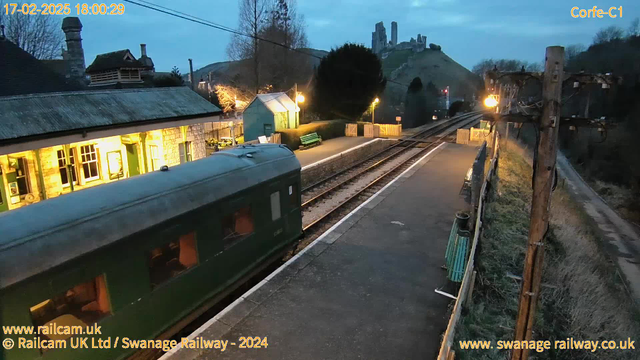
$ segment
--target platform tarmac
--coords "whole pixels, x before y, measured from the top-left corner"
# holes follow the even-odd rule
[[[466,207],[459,193],[465,175],[477,152],[476,147],[446,143],[439,146],[312,243],[304,250],[192,334],[189,339],[228,340],[226,350],[176,348],[164,355],[161,360],[220,359],[432,359],[437,356],[441,335],[447,324],[447,309],[450,299],[436,293],[434,289],[443,287],[447,283],[445,271],[441,269],[448,237],[455,212]],[[242,336],[267,338],[268,347],[259,349],[238,348]]]

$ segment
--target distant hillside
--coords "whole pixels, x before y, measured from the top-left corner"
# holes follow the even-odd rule
[[[194,80],[199,81],[200,79],[207,80],[207,74],[211,72],[212,79],[214,83],[228,83],[241,77],[244,63],[248,60],[241,60],[239,61],[228,61],[213,63],[196,70],[194,70]],[[312,65],[316,66],[321,62],[317,57],[325,57],[329,52],[322,50],[308,48],[306,49],[300,49],[300,51],[310,54],[309,58]],[[188,79],[188,74],[183,75],[186,82]]]
[[[427,49],[421,52],[415,53],[410,50],[391,50],[382,61],[383,71],[388,80],[392,80],[407,85],[401,85],[388,81],[384,96],[388,105],[399,106],[404,102],[408,84],[416,77],[420,78],[425,87],[431,81],[439,90],[450,86],[450,98],[464,98],[471,99],[478,89],[482,87],[482,80],[474,74],[441,51]]]

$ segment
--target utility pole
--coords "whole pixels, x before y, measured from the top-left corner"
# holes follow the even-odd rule
[[[189,77],[190,77],[191,89],[194,90],[194,83],[195,81],[193,77],[193,70],[192,59],[188,59],[189,63],[190,70]]]
[[[559,46],[554,46],[546,48],[545,68],[543,80],[543,108],[539,126],[540,133],[537,157],[535,167],[529,234],[520,294],[518,316],[516,320],[515,341],[530,341],[532,337],[532,330],[535,319],[536,306],[539,299],[543,266],[545,237],[548,229],[549,217],[549,210],[556,163],[558,130],[560,125],[561,95],[563,78],[564,48]],[[513,349],[511,360],[527,360],[529,356],[529,349]]]

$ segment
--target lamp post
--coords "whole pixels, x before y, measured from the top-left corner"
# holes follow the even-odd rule
[[[379,104],[379,98],[376,97],[373,102],[372,105],[372,124],[375,124],[375,107],[378,102]]]
[[[302,93],[297,93],[295,98],[296,102],[296,113],[297,117],[296,122],[296,127],[299,127],[300,123],[299,112],[299,105],[300,103],[304,103],[305,99],[304,95],[300,94]]]

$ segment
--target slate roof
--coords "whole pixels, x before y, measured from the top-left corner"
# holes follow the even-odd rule
[[[52,60],[40,60],[41,62],[56,73],[63,76],[66,76],[67,70],[66,63],[64,59],[54,59]]]
[[[87,74],[123,68],[135,68],[144,69],[145,65],[135,58],[131,52],[127,49],[113,52],[97,55],[95,59],[90,66],[85,69]],[[125,60],[126,54],[130,54],[134,60]]]
[[[72,83],[68,83],[64,76],[58,74],[42,62],[23,50],[7,39],[0,36],[0,96],[5,96],[49,92],[53,92],[75,90],[80,90],[81,87]]]
[[[0,144],[16,143],[36,138],[48,138],[91,129],[111,128],[167,121],[175,121],[176,119],[202,117],[221,114],[221,110],[187,87],[88,91],[82,91],[6,97],[0,97]]]
[[[294,102],[283,92],[278,93],[262,94],[258,94],[247,108],[253,104],[256,100],[261,102],[273,113],[277,113],[289,111],[294,112],[296,111],[296,107]],[[299,107],[297,110],[299,111]]]

